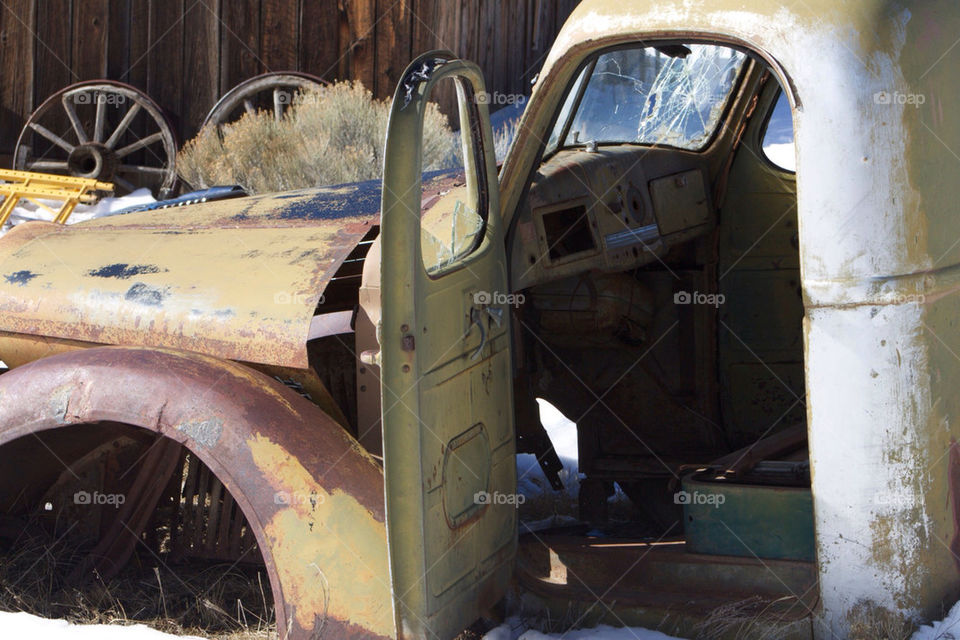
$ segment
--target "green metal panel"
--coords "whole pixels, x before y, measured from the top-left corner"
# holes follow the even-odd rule
[[[812,495],[809,488],[738,484],[704,481],[695,474],[685,478],[682,482],[683,492],[676,497],[683,502],[685,535],[688,551],[710,555],[723,555],[815,561],[815,544],[813,518]]]

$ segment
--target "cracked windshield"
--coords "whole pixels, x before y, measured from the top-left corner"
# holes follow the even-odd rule
[[[625,49],[604,53],[586,68],[567,101],[576,101],[585,77],[589,77],[575,114],[563,140],[563,147],[583,145],[587,143],[630,143],[663,145],[692,150],[700,149],[708,143],[723,113],[745,60],[745,55],[730,48],[712,45],[689,44]],[[570,109],[566,104],[553,137],[559,140]]]

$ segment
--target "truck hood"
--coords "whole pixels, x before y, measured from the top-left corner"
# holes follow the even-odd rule
[[[327,284],[360,241],[379,225],[380,182],[368,182],[205,203],[178,208],[127,214],[66,226],[40,222],[22,223],[0,240],[0,333],[42,336],[97,344],[158,346],[193,351],[235,360],[308,368],[306,345],[310,325]],[[433,177],[431,183],[450,182],[450,178]]]

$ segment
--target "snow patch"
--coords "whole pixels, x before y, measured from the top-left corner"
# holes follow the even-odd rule
[[[534,630],[528,630],[519,620],[512,618],[508,622],[493,629],[483,636],[483,640],[620,640],[680,640],[673,636],[669,636],[661,632],[638,627],[624,627],[618,628],[602,625],[592,628],[572,630],[561,633],[544,633]]]
[[[24,612],[0,612],[0,631],[5,638],[36,638],[46,640],[164,640],[168,639],[189,640],[204,640],[197,636],[178,636],[165,633],[149,628],[141,624],[131,625],[82,625],[72,624],[64,620],[46,619]]]
[[[951,640],[960,636],[960,602],[958,602],[951,609],[943,620],[934,622],[929,625],[922,626],[912,635],[911,640]]]
[[[100,199],[97,203],[88,205],[78,204],[68,219],[66,224],[72,224],[112,214],[127,208],[156,202],[149,189],[141,188],[127,195],[120,197],[107,197]],[[34,220],[53,221],[54,213],[28,200],[23,200],[14,209],[8,221],[0,232],[0,236],[14,226],[23,222]],[[61,206],[61,201],[43,201],[43,203],[55,210]]]
[[[787,143],[777,143],[765,145],[763,148],[765,154],[771,162],[783,169],[794,172],[796,171],[796,161],[795,146],[793,142]]]

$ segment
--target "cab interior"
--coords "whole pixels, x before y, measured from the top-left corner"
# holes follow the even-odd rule
[[[789,104],[776,75],[760,57],[735,46],[694,40],[621,45],[590,55],[572,81],[507,236],[512,290],[523,295],[514,317],[518,341],[516,389],[518,452],[534,454],[554,490],[565,491],[563,467],[539,418],[537,398],[547,401],[576,425],[579,477],[566,473],[567,483],[578,481],[576,522],[522,534],[518,573],[524,586],[549,601],[601,598],[605,606],[583,607],[593,622],[625,623],[630,613],[648,608],[708,612],[736,603],[747,618],[759,610],[797,624],[810,613],[817,594],[806,420],[797,201]]]

